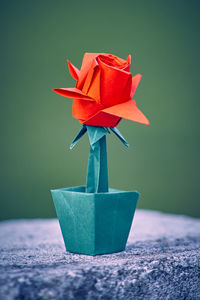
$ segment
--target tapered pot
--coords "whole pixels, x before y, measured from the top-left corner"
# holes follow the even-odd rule
[[[77,187],[65,188],[61,189],[51,190],[52,195],[66,248],[66,250],[75,253],[91,255],[105,254],[123,251],[125,248],[139,196],[138,192],[134,191],[122,191],[113,189],[109,189],[109,193],[85,193],[85,186],[79,186]]]

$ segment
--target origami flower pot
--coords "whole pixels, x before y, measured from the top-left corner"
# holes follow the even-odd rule
[[[66,248],[66,250],[75,253],[91,255],[95,255],[118,252],[124,250],[126,245],[133,218],[139,195],[137,191],[121,191],[113,189],[109,189],[109,193],[85,193],[85,185],[76,187],[51,190],[52,195],[57,214]]]

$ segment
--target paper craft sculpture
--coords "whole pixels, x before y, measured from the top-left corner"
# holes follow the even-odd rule
[[[55,92],[61,95],[69,98],[73,98],[73,117],[79,120],[83,124],[94,126],[98,126],[113,127],[117,126],[122,118],[148,125],[150,123],[136,105],[136,102],[132,98],[140,81],[142,76],[138,74],[133,77],[129,71],[131,62],[131,55],[128,56],[127,61],[113,55],[97,53],[86,53],[84,56],[82,65],[80,71],[68,61],[69,70],[71,75],[76,81],[76,88],[64,88],[54,89]]]
[[[106,145],[106,135],[112,132],[120,139],[126,147],[130,146],[116,127],[122,119],[122,118],[148,125],[149,121],[140,110],[132,99],[141,78],[140,73],[133,77],[129,71],[131,62],[131,55],[125,60],[110,54],[98,53],[85,53],[80,71],[68,61],[68,65],[71,76],[76,80],[76,86],[73,88],[57,88],[53,90],[64,97],[73,98],[72,114],[82,125],[82,127],[70,146],[71,150],[87,131],[90,143],[90,150],[86,186],[75,187],[71,188],[51,190],[67,251],[92,255],[116,252],[124,250],[130,229],[139,194],[135,191],[128,192],[111,189],[108,186],[107,154]]]

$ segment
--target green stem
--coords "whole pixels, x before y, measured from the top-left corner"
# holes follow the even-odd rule
[[[106,140],[106,135],[105,135],[101,138],[97,141],[97,142],[90,146],[90,150],[88,164],[87,179],[86,188],[86,192],[89,193],[103,193],[108,192],[108,174],[107,161]]]

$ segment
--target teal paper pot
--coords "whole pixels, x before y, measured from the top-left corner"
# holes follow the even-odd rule
[[[105,254],[123,251],[125,248],[132,222],[139,195],[137,191],[122,191],[113,189],[109,189],[109,193],[85,193],[85,185],[76,187],[51,190],[52,195],[57,214],[66,248],[66,250],[75,253],[91,255]]]

